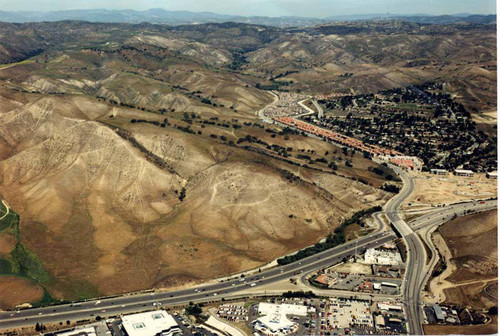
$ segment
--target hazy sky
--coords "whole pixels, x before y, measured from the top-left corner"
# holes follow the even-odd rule
[[[44,11],[78,9],[94,9],[98,8],[115,9],[128,9],[143,10],[151,8],[161,8],[169,10],[209,11],[224,14],[278,16],[288,15],[316,17],[324,17],[334,15],[382,13],[407,14],[421,13],[432,14],[451,14],[464,13],[487,14],[496,13],[496,0],[21,0],[0,0],[0,10],[39,10]]]

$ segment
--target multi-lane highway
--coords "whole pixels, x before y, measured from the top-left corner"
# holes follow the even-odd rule
[[[413,229],[418,232],[422,240],[430,248],[427,250],[431,252],[430,258],[425,266],[421,271],[422,274],[418,289],[421,294],[426,284],[430,278],[433,270],[439,259],[439,254],[431,239],[432,233],[441,225],[451,220],[457,216],[459,216],[495,209],[497,208],[497,199],[492,200],[478,201],[471,201],[458,203],[434,209],[432,212],[422,216],[409,223]]]
[[[9,311],[0,313],[0,329],[5,329],[15,327],[35,325],[37,322],[44,323],[56,322],[69,320],[73,321],[87,319],[92,319],[98,316],[110,316],[142,310],[158,302],[164,305],[170,305],[185,304],[191,301],[196,302],[211,301],[227,296],[244,291],[249,288],[254,288],[287,279],[305,272],[310,272],[317,269],[326,267],[339,262],[346,257],[352,256],[357,249],[358,253],[363,249],[379,246],[396,238],[391,231],[380,231],[348,243],[284,266],[279,266],[245,278],[241,278],[198,287],[166,292],[154,292],[141,294],[121,296],[76,303],[16,311]]]
[[[420,305],[420,294],[419,285],[422,281],[421,272],[425,267],[426,255],[425,247],[419,237],[405,221],[400,217],[399,208],[404,200],[413,192],[414,186],[414,181],[405,171],[398,167],[391,166],[396,173],[397,171],[403,182],[403,187],[400,192],[385,205],[384,209],[389,219],[394,227],[402,237],[407,247],[407,268],[405,274],[402,291],[403,301],[406,305],[407,315],[408,319],[409,333],[413,335],[423,335],[422,320],[422,311]]]
[[[434,209],[434,210],[417,218],[409,223],[410,227],[416,231],[431,226],[438,226],[452,219],[456,216],[467,215],[468,213],[485,211],[497,208],[497,202],[496,198],[491,200],[477,201],[471,201],[456,203]]]

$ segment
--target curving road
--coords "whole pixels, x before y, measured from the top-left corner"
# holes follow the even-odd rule
[[[481,201],[477,200],[457,203],[446,206],[435,208],[432,212],[425,214],[410,222],[409,224],[413,230],[417,231],[430,226],[438,226],[448,221],[452,220],[455,216],[466,215],[471,211],[474,212],[480,212],[490,210],[497,208],[497,200],[495,199]]]
[[[407,247],[407,268],[405,274],[405,278],[403,282],[402,291],[403,302],[406,304],[409,332],[412,335],[423,335],[422,320],[422,312],[420,300],[420,283],[423,281],[422,276],[422,271],[425,267],[426,258],[426,252],[425,247],[419,237],[405,221],[400,217],[399,208],[405,199],[413,192],[414,186],[414,181],[403,169],[391,165],[391,168],[399,175],[403,182],[403,187],[398,195],[390,200],[386,205],[384,209],[389,219],[404,241]]]
[[[319,105],[315,98],[313,98],[312,101],[313,105],[314,105],[318,112],[318,119],[322,119],[324,116],[324,112],[323,108]]]
[[[455,217],[469,214],[471,211],[475,213],[495,209],[497,208],[497,199],[492,200],[480,201],[471,201],[458,203],[436,209],[432,212],[418,218],[410,223],[413,229],[419,233],[422,239],[429,248],[431,254],[430,259],[422,271],[421,281],[419,285],[419,292],[422,293],[423,289],[430,278],[433,270],[439,259],[439,254],[432,241],[432,233],[441,225],[455,218]]]
[[[437,260],[432,242],[430,240],[430,233],[425,231],[423,236],[432,253],[431,262],[427,265],[427,249],[416,231],[417,230],[430,227],[435,227],[458,216],[467,214],[467,211],[485,211],[496,207],[497,200],[483,201],[475,201],[453,204],[445,207],[437,208],[430,213],[424,215],[413,221],[409,224],[400,217],[399,208],[405,199],[410,196],[414,188],[414,181],[403,169],[391,165],[391,167],[401,178],[403,182],[403,187],[399,194],[389,201],[384,208],[389,219],[404,241],[407,247],[407,268],[402,291],[403,301],[406,305],[409,331],[410,335],[424,335],[422,324],[423,312],[421,301],[421,293],[432,272],[433,266]]]
[[[0,217],[0,220],[4,219],[10,212],[10,209],[8,205],[5,201],[6,200],[3,200],[1,201],[4,206],[5,206],[6,210],[6,211],[2,217]]]

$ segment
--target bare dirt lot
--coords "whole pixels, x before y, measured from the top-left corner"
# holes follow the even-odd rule
[[[14,308],[14,306],[22,303],[38,301],[43,298],[43,289],[39,286],[30,282],[28,279],[17,277],[5,276],[0,278],[0,309]]]
[[[461,304],[461,305],[473,307],[477,309],[488,309],[497,304],[497,292],[498,286],[497,279],[493,281],[485,281],[471,282],[445,289],[444,291],[447,301]]]
[[[356,274],[360,274],[371,275],[372,273],[372,269],[370,265],[364,265],[366,264],[347,262],[349,263],[340,264],[331,268],[331,270],[335,271],[336,272],[343,272]]]
[[[443,292],[446,297],[445,302],[481,309],[486,309],[496,304],[498,287],[497,282],[497,210],[492,210],[459,218],[442,225],[439,232],[447,246],[440,245],[440,239],[435,239],[438,248],[447,261],[447,269],[436,279],[432,281],[430,287],[434,295],[444,299],[439,293]]]
[[[496,180],[487,179],[483,173],[477,173],[475,177],[470,178],[455,176],[449,172],[447,176],[438,176],[427,173],[421,173],[415,181],[415,191],[408,200],[409,203],[434,204],[452,203],[465,200],[478,199],[483,199],[497,196],[497,185]]]
[[[496,334],[498,330],[497,321],[497,316],[492,316],[492,321],[486,325],[468,326],[437,325],[424,325],[424,333],[427,335],[457,335],[461,334],[468,335],[481,335]]]
[[[492,210],[459,218],[443,225],[439,230],[445,240],[453,255],[454,261],[462,272],[478,274],[487,276],[492,275],[496,275],[497,271],[497,210]],[[450,280],[459,283],[464,276],[460,276],[461,272],[451,275]]]

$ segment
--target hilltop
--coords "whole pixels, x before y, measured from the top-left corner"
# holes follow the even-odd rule
[[[438,79],[472,113],[495,107],[496,59],[494,27],[482,24],[424,25],[397,21],[336,23],[304,28],[282,28],[240,23],[215,23],[177,26],[66,21],[22,24],[0,23],[0,194],[20,216],[20,238],[24,246],[36,256],[49,276],[41,285],[55,298],[75,299],[159,287],[171,287],[202,281],[262,265],[280,256],[318,242],[354,212],[384,203],[392,195],[380,188],[388,179],[395,179],[386,169],[356,151],[349,151],[288,129],[263,123],[256,113],[275,100],[269,89],[298,92],[308,96],[338,92],[365,93]]]
[[[122,23],[139,23],[146,22],[150,23],[175,25],[209,23],[235,22],[251,24],[257,24],[282,27],[299,26],[309,26],[317,24],[339,21],[382,20],[401,20],[422,23],[438,24],[463,23],[475,23],[492,24],[496,23],[496,15],[481,15],[467,14],[445,15],[400,15],[385,13],[342,15],[336,15],[323,18],[316,18],[296,16],[282,16],[278,17],[229,15],[210,12],[174,11],[157,8],[152,8],[144,11],[139,11],[127,9],[123,10],[95,9],[80,10],[40,11],[0,11],[0,21],[21,23],[28,22],[39,22],[73,20],[95,22]]]

